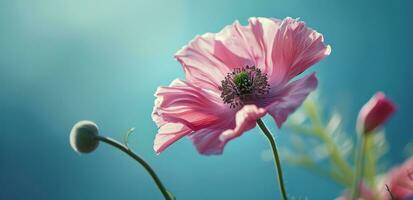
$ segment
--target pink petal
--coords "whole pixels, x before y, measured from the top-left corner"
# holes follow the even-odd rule
[[[152,115],[152,117],[160,129],[155,141],[154,149],[158,153],[183,136],[200,129],[211,126],[221,120],[218,116],[223,115],[223,113],[233,113],[227,106],[223,105],[222,101],[218,94],[197,87],[189,83],[179,80],[174,80],[169,87],[159,87],[155,95],[157,97]]]
[[[262,53],[261,57],[262,57],[260,64],[258,65],[263,71],[263,72],[268,74],[270,81],[275,80],[282,79],[284,72],[282,73],[277,72],[277,70],[284,70],[284,68],[275,68],[272,58],[272,54],[276,33],[278,32],[280,25],[282,21],[277,19],[261,18],[249,18],[249,25],[258,44],[260,48]],[[253,41],[255,40],[250,40]]]
[[[234,68],[241,68],[247,66],[256,66],[264,69],[266,64],[264,60],[266,57],[266,52],[263,51],[263,45],[253,32],[252,25],[242,26],[237,20],[234,23],[225,27],[224,29],[217,33],[207,33],[201,36],[198,36],[187,45],[177,52],[175,56],[183,66],[186,74],[186,79],[196,85],[210,89],[217,89],[223,79],[225,78],[226,74],[232,72]]]
[[[234,124],[230,122],[231,123],[221,124],[220,126],[212,127],[195,132],[190,136],[197,148],[200,153],[205,155],[216,154],[222,154],[225,144],[229,141],[235,138],[241,136],[245,132],[255,127],[257,120],[262,117],[266,114],[266,110],[258,107],[254,105],[246,105],[240,110],[236,113],[235,120],[235,128],[225,129]],[[227,120],[223,119],[224,123]]]
[[[155,138],[153,147],[156,153],[158,154],[160,153],[173,143],[178,140],[182,138],[183,136],[187,135],[193,131],[186,126],[180,123],[167,123],[159,127],[158,133]]]
[[[228,129],[234,125],[234,119],[230,118],[217,125],[202,129],[199,130],[194,132],[190,135],[189,136],[192,141],[200,154],[207,155],[215,155],[222,154],[225,143],[220,140],[219,139],[220,135],[227,129]]]
[[[315,31],[306,27],[304,23],[291,18],[287,18],[283,20],[263,18],[250,18],[248,26],[243,26],[237,21],[217,33],[208,33],[201,36],[198,36],[176,53],[175,57],[183,65],[187,80],[197,86],[213,90],[217,90],[227,73],[232,72],[234,68],[239,68],[253,65],[259,68],[269,76],[269,81],[274,90],[283,85],[312,65],[316,63],[326,56],[330,54],[331,48],[323,44],[323,36]]]
[[[234,46],[240,41],[235,34],[234,29],[234,25],[225,27],[221,32],[215,34],[209,33],[197,37],[175,54],[177,59],[183,66],[186,76],[186,80],[194,84],[207,89],[217,90],[225,76],[232,71],[233,68],[238,68],[254,64],[247,55],[236,55],[243,50],[243,48]],[[227,46],[229,43],[235,44],[232,46]]]
[[[315,90],[318,82],[314,72],[311,74],[290,83],[278,93],[273,96],[269,99],[263,100],[262,104],[267,104],[266,108],[275,120],[278,127],[280,128],[290,114],[292,113],[299,107],[309,94],[311,92]]]
[[[168,121],[166,122],[177,122],[182,123],[191,128],[202,126],[215,122],[219,118],[215,115],[225,111],[227,106],[223,105],[222,101],[219,94],[210,91],[204,90],[189,83],[179,80],[174,80],[169,87],[159,87],[155,95],[157,98],[157,102],[154,108],[153,115],[154,122]]]
[[[276,26],[279,26],[275,34],[275,38],[273,42],[271,55],[272,57],[273,71],[268,73],[271,79],[269,84],[277,85],[288,81],[304,71],[312,65],[318,62],[325,57],[330,54],[331,50],[330,46],[324,44],[323,36],[319,33],[307,27],[304,22],[287,17],[278,25],[279,21],[275,19]]]

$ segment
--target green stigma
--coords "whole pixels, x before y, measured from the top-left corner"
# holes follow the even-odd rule
[[[265,97],[269,92],[269,85],[267,79],[267,75],[262,73],[260,69],[253,66],[245,66],[247,67],[233,69],[233,72],[227,74],[224,80],[221,81],[221,85],[219,88],[221,91],[221,97],[224,103],[229,104],[231,108],[234,108],[246,104],[251,103]]]
[[[243,71],[235,75],[233,79],[234,79],[234,83],[239,87],[243,85],[247,82],[249,81],[249,76],[247,72]]]

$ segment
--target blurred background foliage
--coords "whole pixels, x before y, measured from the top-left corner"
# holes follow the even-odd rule
[[[402,162],[408,152],[412,153],[411,118],[413,93],[411,51],[413,53],[412,2],[405,0],[386,1],[382,0],[348,1],[317,0],[311,1],[298,0],[226,1],[214,0],[206,1],[80,0],[1,0],[0,8],[0,199],[161,199],[160,194],[146,173],[131,160],[113,149],[103,145],[93,154],[79,156],[70,149],[68,135],[71,127],[78,120],[87,119],[97,121],[103,134],[120,139],[129,127],[137,127],[129,139],[129,146],[137,151],[151,163],[165,183],[179,199],[279,199],[272,163],[261,160],[261,152],[268,148],[265,140],[256,128],[228,145],[223,156],[208,157],[200,156],[188,140],[181,140],[160,156],[156,156],[152,149],[153,139],[157,130],[150,116],[154,100],[153,93],[159,85],[168,85],[175,77],[184,77],[180,66],[173,58],[173,54],[196,35],[216,31],[238,19],[244,25],[250,16],[259,16],[283,18],[287,16],[299,17],[311,27],[324,34],[326,42],[332,46],[332,54],[309,71],[317,71],[320,82],[320,105],[329,112],[322,113],[327,124],[332,109],[336,109],[342,118],[343,130],[353,133],[357,112],[376,90],[382,90],[398,104],[398,111],[386,126],[389,150],[385,159],[391,164]],[[341,193],[342,187],[299,168],[284,165],[287,191],[292,195],[307,197],[311,199],[331,199]],[[267,119],[267,123],[275,134],[280,145],[290,147],[290,132],[285,128],[277,130],[272,121]],[[305,138],[301,142],[318,154],[317,159],[324,160],[323,148],[311,148],[315,138]],[[351,152],[350,143],[344,143],[340,153]]]
[[[357,152],[360,147],[360,134],[353,131],[347,134],[343,127],[343,120],[341,115],[336,110],[325,117],[321,112],[323,110],[313,93],[304,103],[301,109],[291,116],[286,126],[290,134],[290,142],[288,146],[284,146],[282,155],[284,160],[290,165],[300,167],[325,178],[342,186],[345,190],[349,191],[353,190],[355,171],[355,167],[358,165],[355,160]],[[364,160],[364,164],[359,166],[364,166],[364,184],[372,188],[377,188],[379,184],[377,179],[390,169],[389,162],[383,158],[388,151],[388,147],[383,126],[365,137],[366,143]],[[268,155],[269,149],[262,154],[264,160],[269,160]],[[377,189],[372,192],[377,192]]]

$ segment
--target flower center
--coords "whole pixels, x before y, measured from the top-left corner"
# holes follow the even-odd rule
[[[252,67],[246,66],[246,67],[234,69],[232,73],[228,73],[224,80],[221,81],[221,85],[218,89],[222,92],[221,97],[226,104],[230,104],[230,107],[233,108],[240,106],[253,101],[264,96],[269,93],[269,87],[267,75],[262,73],[261,70],[252,65]]]

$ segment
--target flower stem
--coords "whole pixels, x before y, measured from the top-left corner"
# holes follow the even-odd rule
[[[283,199],[283,200],[287,200],[287,196],[283,178],[283,175],[280,161],[276,145],[275,141],[271,133],[268,129],[264,123],[261,119],[258,119],[257,122],[258,125],[264,134],[267,138],[271,146],[273,154],[274,160],[278,176],[279,189],[280,189]]]
[[[357,200],[360,194],[360,183],[364,176],[363,173],[364,167],[364,163],[366,148],[366,138],[365,134],[361,134],[360,139],[359,145],[358,152],[356,156],[356,160],[355,165],[356,165],[354,175],[353,189],[352,200]]]
[[[377,157],[375,148],[374,134],[370,134],[365,136],[366,143],[365,152],[365,164],[363,174],[365,177],[366,181],[369,185],[370,186],[375,186],[376,184],[376,171],[377,173],[376,167]],[[379,198],[378,192],[376,187],[371,187],[372,192],[375,200],[378,200]]]
[[[126,146],[113,139],[112,138],[99,136],[98,139],[102,142],[106,143],[120,150],[128,155],[141,164],[144,168],[149,174],[152,178],[156,184],[158,188],[166,200],[175,200],[174,196],[168,191],[154,171],[147,162],[143,160],[140,156],[136,154]]]

